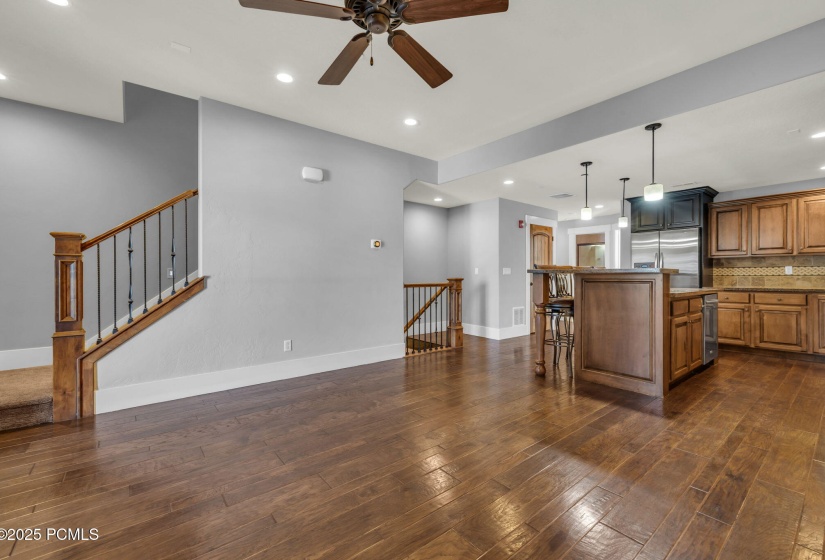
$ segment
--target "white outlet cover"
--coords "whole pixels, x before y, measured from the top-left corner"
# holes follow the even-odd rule
[[[785,266],[785,274],[788,275],[792,275],[793,273],[793,266]]]
[[[285,352],[290,351],[292,351],[292,340],[285,340],[284,343],[284,350]]]
[[[479,268],[475,268],[474,270],[474,274],[477,275],[479,274]]]

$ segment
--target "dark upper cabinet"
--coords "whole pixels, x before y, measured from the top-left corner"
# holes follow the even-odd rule
[[[672,229],[698,227],[702,226],[702,208],[703,196],[699,193],[684,197],[675,197],[669,200],[666,206],[666,229]]]
[[[648,202],[642,197],[630,198],[631,208],[631,232],[639,232],[698,227],[704,227],[706,216],[705,205],[713,200],[717,192],[708,186],[671,193],[666,193],[663,200]]]

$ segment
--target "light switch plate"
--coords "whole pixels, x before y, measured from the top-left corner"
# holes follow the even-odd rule
[[[292,351],[292,340],[284,340],[284,352]]]
[[[788,275],[792,275],[793,273],[793,266],[785,266],[785,274]]]
[[[476,267],[474,270],[474,274],[477,275],[479,274],[479,268]]]
[[[511,273],[511,268],[503,268],[503,275],[510,275]]]

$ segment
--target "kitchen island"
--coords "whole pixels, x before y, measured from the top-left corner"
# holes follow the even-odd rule
[[[652,396],[665,396],[672,384],[702,365],[703,322],[702,317],[702,296],[717,291],[713,289],[670,291],[670,275],[679,272],[673,269],[607,269],[569,268],[565,270],[542,269],[528,270],[533,276],[533,299],[536,322],[537,357],[535,371],[536,375],[545,376],[545,340],[546,318],[544,312],[549,296],[549,276],[554,272],[572,272],[574,276],[574,322],[575,336],[574,367],[577,378]]]

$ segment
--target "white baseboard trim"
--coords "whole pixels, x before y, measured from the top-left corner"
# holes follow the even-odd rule
[[[477,325],[467,323],[463,323],[464,333],[468,335],[481,337],[496,340],[502,340],[522,336],[526,336],[530,334],[528,325],[524,325],[512,327],[496,328]]]
[[[96,410],[97,414],[243,387],[351,367],[395,359],[403,358],[405,353],[405,343],[389,345],[285,361],[161,380],[126,386],[97,390],[95,396]]]
[[[51,345],[45,347],[31,348],[0,351],[0,370],[20,369],[32,367],[51,365],[53,361],[53,353]]]

